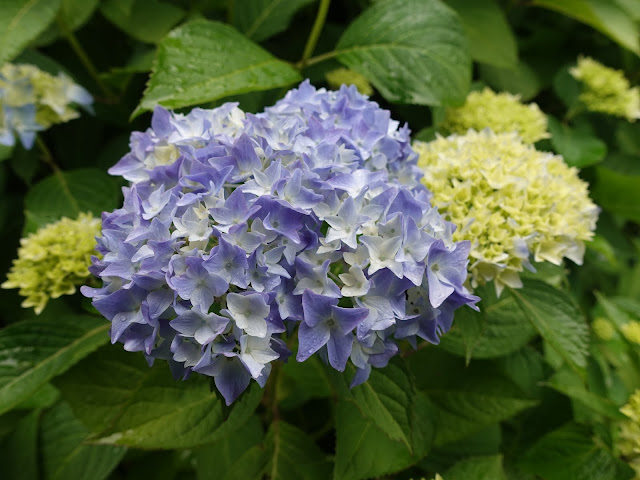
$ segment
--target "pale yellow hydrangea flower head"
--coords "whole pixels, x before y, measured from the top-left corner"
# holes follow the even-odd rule
[[[579,179],[577,169],[568,167],[560,156],[540,151],[525,143],[514,133],[497,134],[486,129],[479,132],[471,130],[465,135],[452,135],[446,138],[439,136],[430,143],[415,142],[413,147],[420,154],[419,163],[425,174],[423,182],[433,194],[433,201],[440,211],[458,227],[453,240],[471,240],[470,281],[472,287],[494,280],[497,293],[501,292],[505,285],[517,288],[522,285],[519,274],[529,263],[530,253],[537,262],[548,261],[559,266],[564,256],[581,265],[585,248],[584,242],[592,239],[599,208],[589,199],[587,184]]]
[[[629,82],[622,71],[607,67],[588,57],[580,57],[576,66],[569,70],[572,76],[583,83],[583,90],[579,98],[588,110],[623,117],[632,122],[640,117],[640,87],[631,88]]]
[[[41,313],[50,299],[74,293],[77,286],[82,284],[90,274],[88,268],[91,263],[90,259],[96,244],[95,237],[99,235],[101,222],[90,214],[80,214],[76,220],[65,218],[41,228],[20,241],[21,245],[18,251],[18,258],[14,260],[13,265],[2,288],[19,288],[20,295],[26,297],[22,304],[24,308],[34,307],[36,314]]]
[[[636,472],[636,478],[640,478],[640,390],[636,390],[627,403],[619,410],[629,418],[621,424],[618,440],[616,445],[622,455]]]
[[[341,85],[354,85],[360,93],[370,96],[375,92],[366,77],[355,71],[345,68],[338,68],[325,74],[325,76],[330,88],[335,90],[339,89]]]
[[[465,134],[469,129],[480,130],[488,128],[497,133],[517,132],[524,141],[531,144],[550,136],[547,130],[547,119],[536,103],[526,104],[521,103],[519,96],[504,92],[496,93],[489,88],[479,91],[472,91],[467,97],[465,103],[461,107],[448,109],[442,127],[451,133]]]

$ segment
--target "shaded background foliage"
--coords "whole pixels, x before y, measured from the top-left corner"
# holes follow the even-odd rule
[[[0,290],[0,440],[3,477],[10,478],[207,478],[340,479],[429,477],[439,471],[447,479],[625,479],[634,475],[616,448],[618,425],[625,417],[618,410],[640,384],[639,347],[621,334],[623,325],[640,319],[640,276],[638,226],[640,222],[640,124],[575,110],[581,87],[567,72],[581,53],[625,71],[632,84],[640,82],[640,2],[636,0],[403,0],[330,2],[307,0],[174,0],[6,0],[0,4],[0,61],[32,63],[49,72],[65,71],[95,95],[95,113],[40,134],[61,171],[54,174],[40,151],[0,148],[0,223],[3,233],[0,263],[6,273],[22,236],[58,218],[117,208],[122,184],[105,173],[127,150],[130,131],[146,129],[155,103],[178,109],[198,105],[212,107],[232,99],[248,112],[258,112],[303,78],[324,86],[326,73],[344,64],[365,76],[375,87],[374,99],[411,127],[418,139],[431,140],[444,116],[444,108],[462,103],[469,89],[485,85],[535,101],[548,116],[551,137],[536,146],[562,154],[569,165],[580,167],[601,210],[596,239],[588,246],[584,266],[540,267],[521,290],[506,291],[497,299],[491,285],[480,289],[482,313],[460,312],[442,344],[407,353],[382,370],[374,370],[368,383],[349,391],[346,375],[327,370],[316,358],[301,365],[291,361],[272,377],[264,392],[255,385],[228,410],[202,377],[176,383],[164,367],[149,369],[141,356],[107,345],[109,325],[78,295],[54,300],[39,317],[21,307],[15,290]],[[614,325],[614,336],[606,341],[593,333],[590,323],[601,316]]]

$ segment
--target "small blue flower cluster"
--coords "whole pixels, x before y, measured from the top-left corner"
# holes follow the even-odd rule
[[[6,63],[0,67],[0,145],[14,146],[16,134],[25,148],[29,149],[33,146],[37,132],[45,130],[54,124],[66,122],[79,116],[74,107],[78,105],[90,111],[93,98],[87,91],[62,72],[55,77],[32,65]]]
[[[400,128],[383,109],[351,87],[335,91],[317,90],[306,82],[259,115],[245,114],[232,103],[213,110],[193,109],[187,116],[156,108],[149,131],[132,133],[131,152],[109,171],[131,181],[122,209],[103,215],[103,231],[97,247],[103,258],[94,257],[92,272],[105,281],[102,289],[82,288],[98,310],[112,323],[111,338],[130,351],[144,351],[150,362],[157,358],[168,359],[176,375],[188,376],[192,371],[211,376],[229,405],[254,379],[264,387],[274,360],[286,360],[291,353],[282,338],[298,329],[297,361],[304,361],[316,352],[335,369],[343,371],[349,358],[357,369],[352,386],[367,380],[372,366],[382,367],[399,351],[394,339],[407,339],[415,346],[417,336],[435,344],[450,327],[455,309],[479,301],[464,288],[470,243],[452,241],[452,226],[430,205],[430,193],[419,182],[420,175],[407,127]]]

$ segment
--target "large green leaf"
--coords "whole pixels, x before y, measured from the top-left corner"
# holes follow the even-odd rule
[[[196,374],[186,381],[173,380],[166,364],[159,363],[153,368],[149,367],[141,354],[125,352],[120,346],[106,346],[55,381],[64,399],[68,401],[76,416],[91,432],[90,440],[95,443],[159,449],[188,448],[215,441],[244,424],[258,405],[263,391],[254,383],[233,405],[229,417],[225,420],[225,410],[219,396],[210,390],[208,378]]]
[[[0,413],[6,412],[26,399],[51,379],[69,368],[108,340],[107,332],[110,325],[102,319],[86,316],[62,315],[56,318],[42,318],[21,321],[0,330]]]
[[[101,13],[110,21],[129,35],[142,42],[155,43],[161,40],[185,15],[184,11],[171,3],[155,0],[106,0],[101,3],[100,8]]]
[[[607,152],[607,145],[595,135],[590,125],[586,122],[581,122],[572,127],[566,124],[562,123],[552,116],[548,116],[548,127],[551,134],[551,142],[556,152],[562,155],[567,165],[582,168],[601,162],[604,158]]]
[[[391,439],[403,443],[410,454],[425,452],[430,446],[431,438],[425,438],[416,423],[416,409],[421,407],[421,398],[417,392],[410,375],[404,363],[397,358],[382,369],[373,369],[368,381],[359,386],[349,389],[345,382],[342,386],[341,398],[353,402],[365,418],[370,420]],[[344,375],[340,378],[345,379],[352,375]]]
[[[525,61],[520,60],[515,67],[511,68],[500,67],[488,64],[481,64],[480,67],[481,78],[496,91],[505,91],[519,95],[523,101],[527,101],[536,96],[542,87],[541,80],[537,71]]]
[[[264,434],[260,420],[255,414],[239,429],[215,442],[199,448],[194,451],[194,456],[196,463],[196,471],[198,480],[209,480],[214,472],[216,479],[223,480],[260,478],[262,473],[266,466],[267,453],[261,444]]]
[[[65,216],[71,218],[76,218],[80,212],[92,212],[95,216],[99,217],[102,211],[108,211],[118,207],[121,197],[120,189],[118,180],[97,169],[79,169],[65,172],[59,172],[43,180],[32,187],[25,198],[25,213],[28,223],[27,230],[39,227]]]
[[[443,475],[444,479],[451,480],[506,480],[507,478],[503,469],[502,462],[502,455],[495,455],[484,457],[472,457],[461,461],[457,463]]]
[[[64,480],[68,479],[81,480],[101,480],[107,477],[118,464],[126,452],[126,448],[107,445],[90,445],[83,443],[89,432],[74,416],[68,403],[60,402],[44,414],[42,420],[41,440],[43,463],[45,477],[49,480]]]
[[[280,380],[278,391],[278,404],[280,408],[285,410],[295,408],[314,398],[325,398],[332,395],[332,386],[329,379],[326,366],[321,361],[318,357],[314,356],[303,362],[299,362],[289,361],[281,366]]]
[[[606,210],[620,215],[635,222],[640,223],[640,189],[637,187],[640,183],[640,175],[632,175],[609,168],[603,166],[596,169],[596,181],[592,193],[596,202]]]
[[[151,76],[142,100],[133,115],[152,109],[159,104],[169,108],[177,108],[211,101],[231,95],[274,88],[289,85],[301,80],[300,74],[288,64],[274,57],[268,52],[252,42],[232,27],[218,22],[197,20],[175,29],[160,43]]]
[[[0,460],[2,467],[2,478],[10,479],[31,480],[37,480],[41,477],[38,474],[38,428],[40,421],[41,412],[38,410],[34,410],[19,420],[10,434],[0,442]]]
[[[376,425],[374,421],[364,416],[359,408],[351,401],[340,401],[337,408],[336,425],[336,453],[334,475],[334,480],[358,480],[369,478],[378,477],[399,471],[416,463],[426,454],[428,447],[420,451],[415,450],[413,456],[402,442],[392,440],[380,429]],[[418,409],[419,413],[414,418],[415,423],[413,427],[429,437],[433,435],[433,425],[430,418],[430,410],[425,398],[421,396],[419,403],[423,405]]]
[[[543,338],[547,341],[569,366],[579,369],[586,367],[589,338],[586,320],[569,295],[558,290],[541,281],[533,280],[525,280],[523,289],[518,290],[512,289],[511,292],[524,313]]]
[[[593,439],[593,434],[587,426],[570,423],[544,436],[531,447],[522,457],[519,461],[519,466],[526,472],[537,475],[547,480],[565,480],[569,479],[592,480],[628,480],[634,477],[633,470],[622,462],[614,457],[611,452],[600,446]]]
[[[60,5],[60,0],[1,0],[0,5],[0,66],[16,56],[33,40],[46,29],[53,20]]]
[[[594,28],[608,36],[621,45],[637,54],[640,54],[640,31],[632,16],[619,4],[611,0],[533,0],[533,5],[551,9],[573,18]]]
[[[614,420],[621,421],[628,419],[611,401],[587,390],[580,378],[572,371],[560,370],[544,384],[566,395],[579,404],[596,413]]]
[[[292,18],[299,9],[314,2],[316,0],[234,0],[232,9],[234,9],[233,20],[234,25],[249,38],[255,41],[260,42],[287,29]]]
[[[324,480],[331,477],[331,463],[327,460],[326,456],[306,433],[292,425],[280,420],[275,420],[270,426],[265,443],[270,458],[266,468],[267,475],[270,480]]]
[[[441,338],[441,347],[450,352],[465,356],[468,362],[471,358],[492,358],[502,356],[519,350],[536,336],[536,331],[523,315],[521,310],[510,292],[504,291],[501,296],[497,299],[493,285],[478,288],[477,293],[482,299],[479,313],[467,308],[460,309],[456,312],[454,322],[450,331]]]
[[[512,68],[516,66],[518,61],[517,46],[514,35],[502,11],[494,0],[444,0],[457,12],[461,19],[469,41],[469,48],[471,56],[476,61],[505,68]]]
[[[418,388],[426,393],[437,410],[438,420],[434,445],[438,446],[458,440],[491,425],[509,418],[527,408],[534,406],[537,402],[529,397],[514,383],[507,378],[490,362],[481,360],[472,362],[466,368],[463,359],[450,355],[435,347],[431,347],[422,350],[409,357],[409,365],[416,379]]]
[[[354,21],[349,26],[340,39],[336,49],[338,60],[366,77],[388,101],[426,105],[446,105],[462,103],[469,90],[471,75],[471,64],[466,36],[458,15],[439,0],[384,0],[375,3]]]

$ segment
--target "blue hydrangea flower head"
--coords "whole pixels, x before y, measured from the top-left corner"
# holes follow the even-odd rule
[[[410,145],[409,130],[390,118],[390,114],[349,86],[329,92],[305,82],[258,115],[246,114],[231,102],[212,110],[194,109],[184,116],[156,107],[149,130],[131,135],[131,150],[109,171],[128,180],[122,208],[103,215],[102,233],[91,271],[103,280],[103,287],[82,289],[96,307],[112,324],[112,342],[122,342],[127,350],[144,352],[149,360],[167,359],[183,378],[194,372],[211,376],[229,405],[254,380],[264,387],[274,361],[285,361],[290,354],[284,338],[298,334],[297,361],[304,361],[316,353],[335,369],[343,371],[350,360],[356,368],[353,386],[366,381],[372,367],[382,367],[398,352],[397,339],[408,339],[414,346],[418,337],[434,343],[450,328],[454,309],[478,302],[464,287],[469,245],[452,241],[453,228],[430,203],[431,195],[421,183],[416,155]]]

